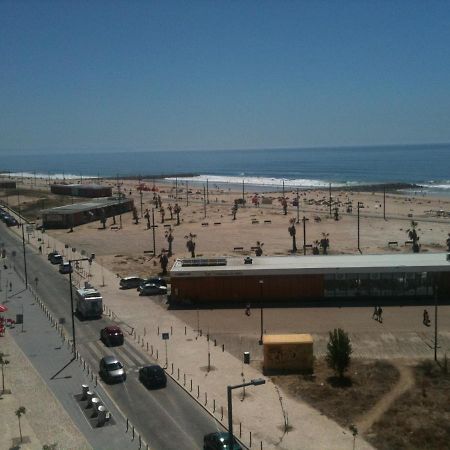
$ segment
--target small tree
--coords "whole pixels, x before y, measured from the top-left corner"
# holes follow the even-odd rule
[[[447,241],[446,239],[447,251],[450,252],[450,232],[448,235]]]
[[[232,207],[231,211],[233,218],[232,220],[236,220],[236,214],[238,209],[238,205],[236,201],[235,202]]]
[[[9,364],[9,360],[5,359],[5,354],[1,352],[0,353],[0,362],[2,373],[2,393],[6,392],[5,391],[5,385],[4,370],[4,366]]]
[[[348,334],[339,328],[329,333],[329,341],[327,345],[327,351],[326,360],[329,367],[333,369],[341,380],[350,363],[350,356],[352,352],[352,348]]]
[[[296,239],[296,235],[295,218],[291,218],[293,219],[290,219],[290,226],[288,227],[288,231],[289,233],[292,238],[292,253],[296,253],[297,252]]]
[[[264,244],[263,242],[257,241],[255,251],[255,256],[260,257],[258,256],[262,256],[263,252],[262,248]]]
[[[20,421],[22,414],[23,416],[26,412],[26,411],[25,407],[21,406],[15,412],[15,414],[18,418],[19,428],[20,440],[21,444],[23,441],[21,427],[21,421]]]
[[[172,245],[174,238],[172,233],[172,229],[168,229],[170,230],[166,231],[165,236],[168,243],[168,255],[169,257],[172,256]]]
[[[179,203],[175,203],[175,205],[173,209],[173,211],[176,215],[177,219],[177,225],[180,225],[180,217],[181,207],[177,204]]]
[[[419,237],[417,233],[416,226],[417,228],[418,223],[414,221],[411,221],[411,228],[407,230],[407,233],[409,238],[412,242],[412,249],[414,253],[418,253],[420,251],[420,247],[418,242],[420,238]]]

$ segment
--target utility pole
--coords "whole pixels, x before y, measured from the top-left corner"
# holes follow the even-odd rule
[[[329,215],[331,219],[332,215],[332,196],[331,191],[332,193],[331,187],[331,183],[329,183]]]
[[[204,211],[204,217],[206,220],[206,188],[204,185],[203,190],[203,195]]]
[[[303,223],[303,237],[304,243],[303,245],[304,255],[306,255],[306,221],[310,220],[308,219],[304,216],[303,217],[302,221]]]
[[[154,208],[152,208],[152,223],[151,228],[152,228],[153,246],[153,255],[156,256],[156,250],[155,233],[155,228],[159,225],[155,225]]]
[[[362,205],[362,203],[358,201],[357,204],[357,238],[358,250],[361,254],[362,253],[360,247],[360,209]]]
[[[383,217],[385,221],[386,219],[386,187],[384,184],[383,195],[384,202],[383,205]]]
[[[21,221],[22,233],[22,241],[23,249],[24,267],[25,285],[26,290],[28,287],[27,269],[26,258],[25,238],[24,233],[24,223],[25,222]]]
[[[242,183],[242,199],[243,205],[241,206],[244,206],[245,202],[245,182],[243,178]]]
[[[206,190],[207,204],[209,204],[209,181],[207,178],[206,183]]]

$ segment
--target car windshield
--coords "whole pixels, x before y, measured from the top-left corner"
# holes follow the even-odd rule
[[[121,362],[117,361],[118,362],[111,363],[106,365],[106,368],[109,370],[117,370],[123,368],[123,366]]]

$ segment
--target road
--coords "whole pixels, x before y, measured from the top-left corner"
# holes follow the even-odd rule
[[[144,365],[155,362],[135,344],[134,340],[126,338],[124,346],[108,348],[99,340],[100,329],[113,323],[106,318],[90,321],[81,321],[76,317],[75,322],[77,350],[91,367],[98,371],[99,358],[112,353],[123,362],[127,371],[127,382],[114,385],[103,384],[104,389],[122,412],[129,419],[152,450],[166,450],[197,449],[202,448],[203,435],[221,428],[219,424],[173,380],[169,377],[166,389],[148,390],[138,381],[138,369]],[[27,268],[28,280],[57,319],[65,319],[66,332],[71,336],[72,332],[70,310],[70,300],[68,276],[59,274],[57,268],[42,258],[42,256],[27,248]],[[15,235],[7,231],[4,225],[0,223],[0,244],[3,244],[9,258],[9,263],[14,263],[18,272],[24,273],[24,266],[22,244]],[[12,257],[13,250],[17,254]],[[120,321],[115,323],[121,325]],[[125,332],[127,327],[123,326]]]

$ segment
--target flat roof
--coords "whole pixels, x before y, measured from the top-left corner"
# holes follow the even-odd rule
[[[87,184],[81,184],[75,183],[69,184],[59,183],[55,183],[50,186],[65,187],[73,188],[73,187],[85,189],[104,189],[106,188],[111,189],[111,187],[109,186],[105,186],[98,184],[93,183]]]
[[[41,214],[71,214],[73,213],[87,211],[100,208],[107,206],[116,205],[123,203],[129,202],[129,199],[120,199],[113,197],[106,198],[101,198],[90,200],[92,201],[70,204],[61,206],[43,210],[41,210]]]
[[[263,335],[263,344],[288,344],[309,343],[313,343],[313,337],[309,334],[282,334],[278,335]]]
[[[222,257],[226,261],[226,265],[209,266],[203,265],[183,267],[183,259],[177,259],[174,263],[170,273],[171,277],[234,276],[280,275],[311,274],[365,273],[378,272],[445,272],[450,271],[450,262],[447,258],[447,253],[402,253],[399,254],[336,255],[280,256],[272,256],[252,257],[252,264],[244,264],[245,257]]]

